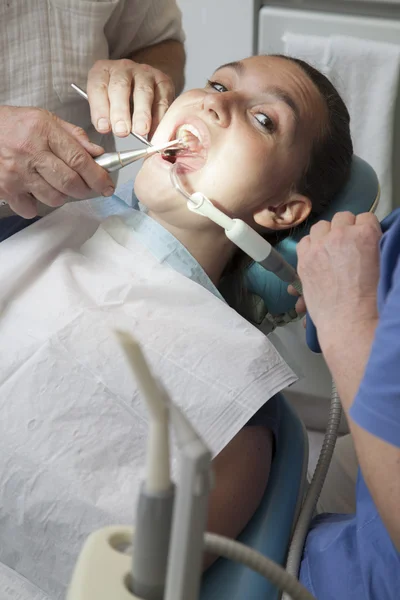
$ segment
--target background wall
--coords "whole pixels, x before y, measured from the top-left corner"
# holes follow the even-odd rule
[[[201,86],[217,66],[252,54],[254,8],[254,0],[203,0],[199,3],[192,0],[177,0],[183,15],[183,23],[187,38],[186,43],[187,56],[186,85],[188,89]]]

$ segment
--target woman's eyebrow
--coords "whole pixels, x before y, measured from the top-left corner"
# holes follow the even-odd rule
[[[238,75],[242,74],[244,70],[244,66],[242,62],[240,61],[234,61],[222,65],[215,71],[218,71],[225,68],[230,68],[236,71]]]
[[[265,92],[268,96],[272,96],[278,100],[284,102],[290,109],[294,117],[296,122],[298,122],[300,117],[300,112],[298,106],[292,97],[292,96],[282,89],[278,87],[271,87],[267,89],[266,88]]]

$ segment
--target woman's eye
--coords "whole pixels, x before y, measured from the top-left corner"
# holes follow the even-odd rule
[[[266,129],[270,132],[274,132],[275,128],[274,122],[272,120],[269,116],[264,114],[265,113],[257,113],[254,115],[257,121]]]
[[[226,87],[223,85],[215,81],[212,81],[208,80],[207,82],[207,86],[210,87],[211,87],[217,91],[218,92],[224,92],[228,91]]]

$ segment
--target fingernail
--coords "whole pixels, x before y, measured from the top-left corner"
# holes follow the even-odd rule
[[[105,118],[100,118],[98,121],[97,126],[98,130],[103,131],[108,131],[110,126],[109,120]]]
[[[107,188],[106,189],[102,194],[103,196],[107,197],[112,196],[115,190],[115,188],[111,186]]]
[[[147,134],[149,130],[148,122],[145,120],[138,120],[134,122],[133,131],[138,134],[143,135]]]
[[[128,133],[128,129],[126,124],[124,121],[120,120],[115,124],[114,129],[115,133],[119,133],[120,134],[124,133]]]

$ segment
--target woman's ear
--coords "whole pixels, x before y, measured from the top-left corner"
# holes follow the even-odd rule
[[[253,216],[255,222],[259,225],[265,228],[278,230],[283,229],[292,228],[300,224],[306,220],[310,213],[312,208],[311,200],[307,197],[296,192],[292,192],[287,201],[276,206],[268,206],[256,212]]]

